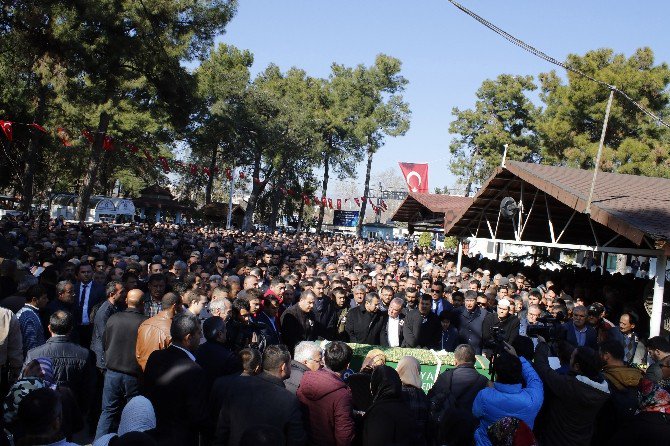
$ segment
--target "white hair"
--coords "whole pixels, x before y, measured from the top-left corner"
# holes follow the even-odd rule
[[[311,359],[316,352],[320,351],[320,347],[316,344],[312,342],[308,341],[303,341],[296,345],[294,353],[294,360],[301,363],[309,359]]]

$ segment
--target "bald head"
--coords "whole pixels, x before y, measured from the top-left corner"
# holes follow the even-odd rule
[[[128,308],[139,308],[141,302],[144,295],[143,291],[139,289],[133,289],[128,292],[127,296],[126,301]]]

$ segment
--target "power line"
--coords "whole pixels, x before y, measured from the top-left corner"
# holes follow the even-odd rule
[[[564,63],[550,56],[538,49],[528,44],[508,33],[462,5],[452,0],[447,0],[460,10],[515,45],[546,61],[558,66],[608,88],[619,94],[648,116],[665,127],[670,128],[670,124],[666,123],[663,119],[644,107],[633,99],[623,91],[614,86],[587,74],[580,70]]]

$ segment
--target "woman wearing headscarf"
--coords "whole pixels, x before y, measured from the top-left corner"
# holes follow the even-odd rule
[[[422,389],[421,385],[420,368],[419,360],[411,356],[405,356],[399,361],[396,369],[402,383],[402,397],[412,412],[415,416],[421,436],[421,441],[424,441],[428,433],[427,428],[429,424],[430,405],[430,401]]]
[[[402,397],[402,384],[398,373],[391,367],[385,365],[374,368],[371,378],[371,389],[373,397],[373,402],[364,418],[363,441],[363,446],[394,445],[419,445],[423,444],[418,437],[418,426],[414,415]]]
[[[345,378],[345,381],[352,391],[352,401],[354,413],[364,414],[372,403],[372,395],[370,391],[370,381],[373,370],[377,367],[386,363],[386,356],[381,349],[373,349],[367,353],[362,365],[359,373],[355,373]]]
[[[152,430],[156,427],[156,418],[154,409],[150,401],[145,396],[135,396],[129,400],[122,411],[119,425],[118,432],[104,435],[97,439],[92,446],[107,446],[116,437],[121,437],[130,432],[144,432]]]
[[[355,426],[355,434],[353,446],[359,446],[361,443],[363,427],[363,417],[372,403],[371,382],[371,375],[374,369],[381,365],[385,365],[386,356],[381,349],[373,349],[367,353],[361,367],[360,372],[352,374],[345,378],[345,382],[352,391],[352,404]]]
[[[54,374],[52,360],[48,358],[41,357],[33,360],[26,364],[19,378],[11,387],[3,402],[3,414],[5,426],[13,435],[17,441],[24,435],[18,419],[18,408],[20,403],[31,391],[47,387],[56,391],[59,395],[62,407],[61,431],[67,440],[71,440],[73,434],[83,428],[83,418],[73,393],[67,386],[58,386]]]
[[[656,445],[667,444],[670,437],[670,394],[658,384],[644,377],[638,385],[638,396],[639,406],[637,414],[630,418],[630,422],[621,427],[609,444],[616,446],[622,445],[641,444]]]

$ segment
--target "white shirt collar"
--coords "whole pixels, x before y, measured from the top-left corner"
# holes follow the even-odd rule
[[[195,360],[196,360],[194,356],[191,352],[180,346],[173,343],[172,346],[181,350],[185,352],[191,360],[195,362]]]

